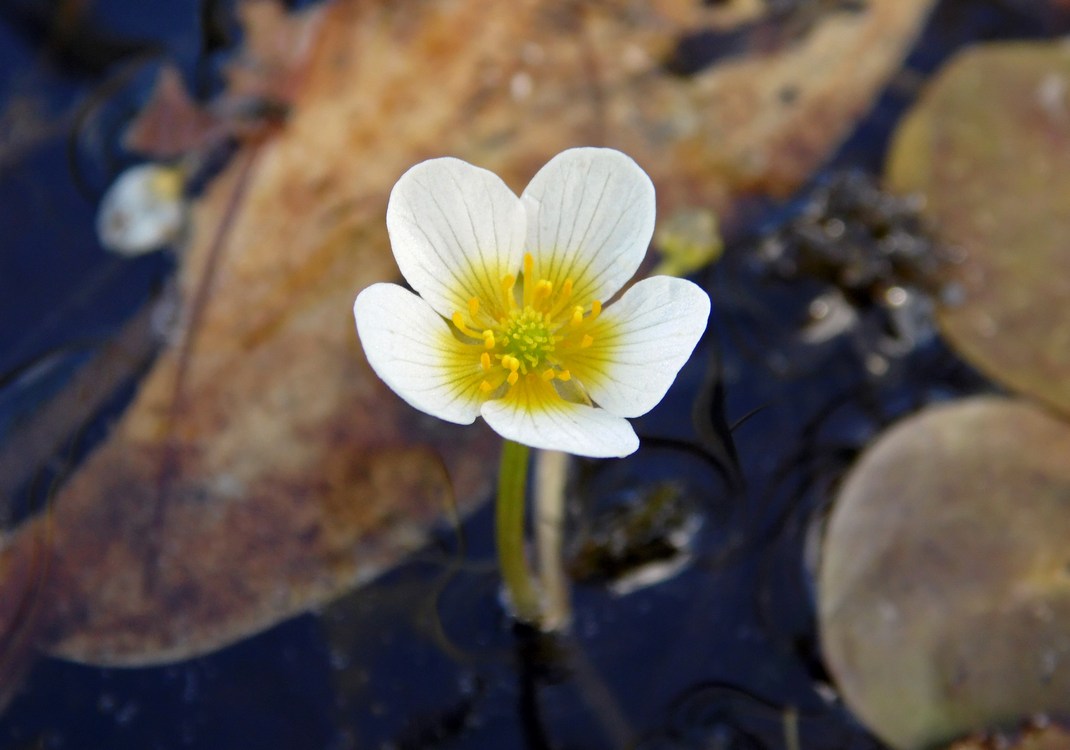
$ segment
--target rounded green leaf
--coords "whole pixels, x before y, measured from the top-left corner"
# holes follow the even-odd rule
[[[877,735],[896,748],[923,748],[980,729],[1011,725],[1032,713],[1070,714],[1070,425],[1025,401],[978,397],[925,410],[891,429],[866,451],[841,488],[826,531],[819,577],[819,624],[827,663],[848,705]]]
[[[934,220],[944,241],[963,252],[963,261],[950,270],[947,302],[938,315],[941,328],[957,351],[992,378],[1070,414],[1070,212],[1070,49],[1062,42],[987,45],[966,51],[949,63],[896,132],[887,169],[892,189],[924,193],[927,213]]]

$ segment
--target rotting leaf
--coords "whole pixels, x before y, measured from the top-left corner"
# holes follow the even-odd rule
[[[228,65],[226,70],[227,84],[226,96],[231,99],[242,98],[287,104],[300,95],[299,89],[308,59],[319,39],[319,24],[324,20],[330,21],[331,13],[316,8],[292,14],[287,12],[283,3],[278,0],[246,0],[237,6],[245,34],[245,44],[237,58]]]
[[[269,0],[249,0],[238,6],[245,32],[245,46],[226,68],[227,89],[209,106],[195,101],[189,94],[177,69],[168,63],[161,67],[150,98],[123,134],[123,143],[128,150],[159,160],[170,160],[196,152],[204,153],[227,138],[234,136],[247,139],[262,134],[263,126],[271,124],[287,110],[296,96],[312,47],[317,39],[319,22],[325,14],[321,9],[288,15],[280,3]]]
[[[986,734],[970,737],[953,743],[945,750],[1064,750],[1070,746],[1070,729],[1053,721],[1047,716],[1032,717],[1029,725],[1009,734],[1004,733]]]
[[[764,11],[746,22],[733,24],[728,28],[708,28],[685,34],[680,38],[672,54],[666,62],[666,69],[678,75],[692,75],[716,62],[736,57],[775,53],[797,43],[813,30],[826,14],[863,11],[865,6],[864,0],[782,0],[778,2],[766,2]],[[747,3],[732,3],[737,9]]]
[[[389,188],[412,162],[449,153],[496,171],[518,189],[551,154],[581,143],[612,145],[633,155],[657,183],[661,209],[700,204],[730,215],[747,190],[790,191],[827,157],[900,59],[932,0],[872,0],[865,13],[832,16],[789,51],[708,69],[684,81],[661,71],[658,61],[677,35],[713,17],[696,3],[670,0],[652,4],[516,2],[504,13],[488,0],[436,4],[338,0],[295,18],[308,56],[283,56],[278,82],[258,66],[258,83],[233,78],[231,94],[284,97],[291,107],[289,121],[249,143],[200,201],[179,282],[187,308],[171,347],[162,354],[114,431],[57,497],[51,518],[26,523],[6,539],[0,561],[0,620],[10,631],[22,610],[15,607],[44,530],[51,534],[48,574],[33,608],[32,643],[51,653],[83,662],[132,665],[164,662],[210,651],[336,596],[371,577],[423,543],[453,491],[462,514],[485,496],[495,457],[487,430],[454,427],[422,416],[392,396],[367,368],[354,333],[350,311],[354,294],[371,282],[397,278],[383,222]],[[278,49],[269,39],[290,38],[280,15],[256,50]],[[778,94],[789,84],[799,92],[789,105]]]
[[[949,270],[947,302],[939,312],[939,325],[957,351],[994,379],[1070,414],[1070,261],[1070,122],[1070,50],[1061,42],[987,45],[963,52],[946,67],[896,133],[887,171],[893,189],[925,193],[926,211],[938,226],[943,240],[962,249],[965,261]]]
[[[131,151],[160,160],[171,160],[183,155],[194,149],[204,148],[226,135],[226,127],[222,121],[193,100],[189,94],[178,70],[173,65],[164,65],[158,73],[151,97],[124,133],[123,140],[124,147]]]
[[[896,748],[924,748],[975,731],[1012,726],[1033,713],[1070,714],[1070,513],[1070,425],[1024,400],[978,397],[930,408],[892,428],[864,453],[838,495],[825,536],[819,583],[819,624],[827,663],[847,703],[875,734]]]

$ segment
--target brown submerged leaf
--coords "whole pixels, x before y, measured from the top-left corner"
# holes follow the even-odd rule
[[[987,45],[961,53],[946,67],[896,133],[888,167],[889,182],[899,191],[922,191],[927,199],[926,212],[935,220],[943,240],[964,250],[965,260],[951,271],[951,302],[940,309],[939,324],[954,347],[966,358],[993,378],[1070,414],[1070,242],[1070,50],[1061,42]]]
[[[189,94],[178,70],[173,65],[164,65],[159,71],[150,99],[126,129],[123,136],[123,145],[127,150],[158,160],[170,160],[181,156],[194,149],[206,147],[226,135],[226,127],[220,120],[195,102]]]
[[[1024,400],[978,397],[927,409],[892,428],[864,453],[839,493],[825,536],[819,584],[819,621],[825,658],[846,702],[877,735],[895,748],[926,748],[973,731],[1012,727],[1027,716],[1044,712],[1070,717],[1070,471],[1070,425]]]
[[[1040,717],[1039,721],[1018,731],[1007,734],[1001,733],[993,735],[989,734],[969,737],[951,744],[945,750],[1066,750],[1070,745],[1070,729],[1051,722],[1045,717]]]
[[[16,572],[28,566],[41,530],[51,528],[52,561],[34,613],[34,638],[48,652],[91,663],[135,665],[177,659],[216,648],[340,594],[417,549],[446,506],[450,480],[462,513],[485,498],[498,455],[485,427],[456,427],[417,413],[394,396],[368,369],[354,332],[350,306],[356,293],[370,282],[397,278],[383,222],[387,195],[400,174],[419,159],[451,153],[496,171],[518,191],[549,157],[567,147],[592,143],[622,148],[652,174],[662,209],[705,203],[730,214],[746,190],[791,191],[836,145],[900,59],[932,0],[871,0],[863,12],[831,13],[807,35],[781,52],[727,62],[682,79],[660,68],[679,33],[717,22],[719,11],[681,0],[587,4],[517,0],[505,11],[489,0],[436,3],[341,0],[312,11],[321,16],[304,65],[287,60],[284,89],[292,92],[292,116],[275,134],[247,147],[200,201],[180,280],[187,310],[175,344],[163,353],[114,432],[59,495],[52,518],[26,524],[8,538],[0,564],[10,596],[0,598],[0,623],[19,618]],[[223,243],[216,253],[213,236],[229,220]]]

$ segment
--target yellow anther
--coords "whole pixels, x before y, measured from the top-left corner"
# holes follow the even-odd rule
[[[483,380],[480,385],[481,392],[488,393],[493,390],[493,387],[489,381]]]
[[[592,336],[586,333],[582,338],[580,344],[580,348],[588,348],[593,344],[594,340]]]
[[[514,373],[519,369],[521,364],[518,358],[509,355],[502,356],[502,364]]]
[[[468,307],[470,315],[474,320],[479,311],[480,305],[479,299],[476,297],[472,297],[468,302]]]
[[[534,292],[536,301],[539,301],[551,295],[552,293],[552,282],[544,279],[536,283]]]
[[[490,356],[488,352],[484,351],[481,355],[480,359],[480,363],[481,367],[484,371],[489,371],[491,367],[491,361]]]
[[[570,381],[571,377],[570,371],[566,369],[562,369],[555,374],[557,378],[563,381]]]
[[[452,316],[452,321],[453,323],[461,333],[472,338],[480,338],[480,335],[469,329],[464,322],[463,315],[460,311],[455,311]]]
[[[570,321],[573,326],[578,326],[583,320],[583,307],[578,305],[573,308],[572,316]]]
[[[510,386],[515,385],[519,378],[519,374],[516,370],[512,370],[507,377],[507,382]]]
[[[562,287],[561,294],[565,299],[571,296],[573,288],[573,280],[570,278],[566,278],[565,282],[564,282]]]
[[[594,300],[591,305],[592,309],[591,315],[591,319],[597,318],[600,314],[602,310],[602,303],[598,300]]]
[[[490,350],[494,349],[496,344],[494,334],[492,330],[488,329],[483,331],[482,336],[486,350]]]
[[[542,373],[542,378],[547,381],[553,380],[556,374],[553,368],[549,368]]]
[[[525,277],[525,281],[531,280],[534,262],[533,257],[531,253],[525,253],[523,263]]]

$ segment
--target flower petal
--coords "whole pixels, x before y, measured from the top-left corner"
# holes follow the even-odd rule
[[[553,386],[536,375],[529,375],[520,379],[503,398],[484,402],[481,412],[488,425],[505,438],[536,448],[562,451],[577,455],[597,458],[626,456],[634,452],[639,444],[637,436],[628,422],[601,409],[565,401],[558,395]]]
[[[605,302],[633,276],[646,253],[654,229],[655,211],[654,186],[644,171],[629,157],[616,150],[599,148],[576,148],[559,153],[537,173],[520,198],[528,212],[526,249],[534,255],[537,276],[549,280],[559,289],[567,277],[573,279],[574,297],[583,305],[594,299]]]
[[[377,283],[366,288],[355,298],[354,309],[357,330],[369,363],[377,375],[406,402],[417,409],[447,421],[470,425],[479,414],[483,396],[479,388],[484,376],[478,362],[479,348],[461,342],[455,338],[446,322],[424,300],[395,284]]]
[[[673,277],[659,276],[639,281],[618,300],[604,311],[590,331],[595,342],[588,348],[571,352],[565,364],[584,386],[594,402],[610,413],[622,417],[636,417],[648,412],[662,399],[679,371],[688,359],[707,325],[710,309],[710,299],[706,292],[691,282]]]
[[[483,305],[494,305],[502,296],[501,278],[508,274],[517,274],[521,268],[526,218],[521,202],[499,177],[488,171],[454,158],[438,158],[415,165],[402,176],[392,190],[387,210],[387,225],[395,258],[405,279],[440,314],[448,319],[454,311],[465,311],[471,297],[479,297]]]

